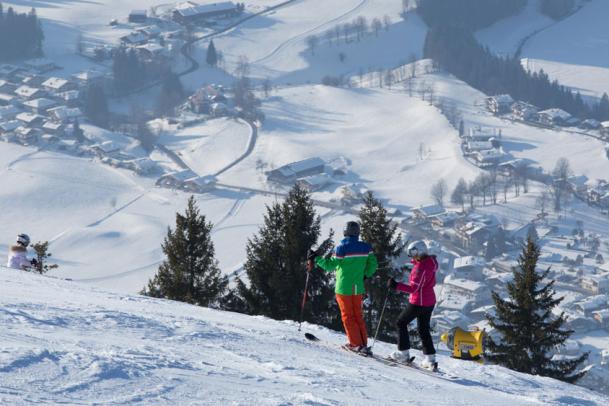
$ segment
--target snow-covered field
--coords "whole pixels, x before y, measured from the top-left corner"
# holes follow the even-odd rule
[[[601,395],[550,379],[522,375],[502,368],[439,357],[441,368],[460,378],[454,382],[425,375],[410,369],[387,366],[376,361],[348,354],[336,348],[344,336],[305,323],[304,330],[316,333],[326,344],[315,344],[306,341],[294,322],[284,322],[217,311],[173,302],[113,293],[75,283],[0,268],[0,375],[0,403],[13,405],[32,404],[189,404],[212,405],[385,405],[406,403],[444,405],[492,404],[497,405],[604,405],[609,400]],[[387,354],[393,347],[379,342],[374,349],[380,354]]]

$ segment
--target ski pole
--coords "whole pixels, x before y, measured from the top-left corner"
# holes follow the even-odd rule
[[[379,320],[377,326],[373,342],[370,348],[370,350],[372,350],[377,340],[378,335],[384,314],[385,309],[387,305],[390,293],[388,289],[384,302]]]
[[[301,304],[301,309],[299,325],[298,330],[300,333],[301,329],[301,325],[303,321],[304,311],[304,309],[306,302],[308,286],[310,274],[313,266],[313,261],[309,260],[307,264],[307,273],[303,295],[302,301]]]

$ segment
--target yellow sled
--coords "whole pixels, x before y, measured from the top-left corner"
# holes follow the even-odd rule
[[[456,327],[441,335],[441,341],[445,343],[449,350],[451,350],[453,358],[468,360],[481,360],[484,352],[484,345],[485,331],[478,330],[472,331],[467,331],[457,327]]]

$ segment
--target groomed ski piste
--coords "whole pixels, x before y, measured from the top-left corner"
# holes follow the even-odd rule
[[[0,405],[38,404],[121,405],[125,404],[222,405],[473,405],[606,405],[609,399],[586,389],[547,378],[525,375],[499,367],[455,360],[443,355],[439,356],[440,368],[460,378],[455,381],[429,376],[408,368],[390,366],[338,349],[345,337],[341,334],[305,323],[302,332],[297,332],[297,323],[225,312],[164,300],[114,293],[74,282],[1,268],[0,277]],[[378,342],[374,350],[379,354],[388,354],[394,346]],[[311,343],[304,338],[303,331],[312,332],[321,339],[321,343]]]

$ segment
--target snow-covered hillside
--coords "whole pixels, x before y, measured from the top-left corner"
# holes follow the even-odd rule
[[[415,404],[454,405],[488,404],[501,405],[604,405],[609,399],[587,390],[550,379],[524,375],[494,366],[487,366],[440,357],[441,368],[460,378],[454,382],[425,375],[413,370],[389,366],[343,352],[336,346],[345,339],[342,335],[308,324],[303,327],[322,338],[325,344],[309,343],[297,329],[297,324],[217,311],[174,302],[117,294],[69,282],[1,268],[0,273],[0,381],[0,403],[13,405],[30,404],[80,404],[319,405],[385,405],[411,403]],[[375,349],[379,354],[389,353],[391,346],[377,342]]]

